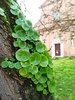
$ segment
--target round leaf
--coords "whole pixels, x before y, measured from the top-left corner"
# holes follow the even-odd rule
[[[40,71],[42,74],[46,74],[47,72],[47,68],[46,67],[42,67],[41,66]]]
[[[24,50],[20,49],[16,52],[16,59],[20,61],[27,61],[30,57],[30,53]]]
[[[41,60],[40,65],[43,67],[47,67],[48,63],[48,59],[45,55],[41,55]]]
[[[8,61],[3,61],[1,64],[2,68],[7,68],[9,65]]]
[[[18,38],[18,37],[16,33],[12,33],[12,37],[17,38]]]
[[[43,92],[43,94],[47,95],[48,94],[48,90],[44,89]]]
[[[45,51],[46,49],[45,45],[41,42],[38,42],[36,45],[36,50],[41,53]]]
[[[12,10],[13,8],[14,10],[18,9],[18,6],[16,5],[12,5],[10,6]]]
[[[40,84],[41,83],[45,83],[47,81],[47,77],[45,76],[41,76],[39,79]]]
[[[43,87],[46,88],[47,87],[47,83],[43,83]]]
[[[40,37],[38,33],[35,31],[34,31],[32,36],[31,39],[36,41],[39,40],[39,36]]]
[[[38,79],[41,77],[41,72],[37,72],[35,75],[35,78]]]
[[[4,11],[1,7],[0,10],[0,15],[5,16]]]
[[[23,22],[22,24],[22,28],[26,31],[27,31],[32,27],[32,23],[28,20],[25,20],[24,24]]]
[[[22,67],[19,71],[19,74],[24,77],[27,75],[27,69],[23,68]]]
[[[16,32],[16,34],[17,38],[21,39],[23,41],[27,40],[27,36],[25,32],[26,31],[20,30]]]
[[[21,25],[16,25],[14,29],[16,31],[14,32],[21,30],[22,29]]]
[[[16,62],[18,63],[14,63],[16,64],[14,65],[16,69],[19,69],[23,67],[21,66],[20,62]]]
[[[23,48],[25,46],[24,42],[19,39],[16,40],[18,41],[14,41],[14,47],[18,47]]]
[[[23,22],[24,24],[24,20],[23,20],[20,18],[16,20],[16,24],[18,25],[22,25]]]
[[[30,63],[33,65],[38,65],[40,63],[41,59],[41,57],[39,53],[36,52],[32,54],[30,58]]]
[[[50,79],[54,78],[53,77],[53,69],[49,67],[47,70],[47,77]]]
[[[10,12],[14,15],[18,15],[19,14],[19,10],[15,9],[11,9]]]
[[[25,62],[21,62],[22,67],[29,67],[30,65],[31,64],[27,61]]]
[[[39,84],[36,86],[37,91],[42,91],[44,89],[43,85]]]
[[[32,80],[33,75],[30,73],[28,73],[27,78],[31,78]]]
[[[9,68],[11,68],[11,69],[15,67],[13,62],[9,62]]]
[[[34,83],[37,84],[38,84],[38,81],[34,76],[31,78]]]
[[[23,23],[22,26],[22,28],[26,31],[30,30],[29,29],[29,25],[28,27],[27,23]]]
[[[36,66],[34,66],[32,70],[31,71],[31,72],[33,75],[37,73],[38,71],[38,67]]]
[[[19,47],[19,45],[18,41],[14,41],[14,45],[13,43],[14,47]]]

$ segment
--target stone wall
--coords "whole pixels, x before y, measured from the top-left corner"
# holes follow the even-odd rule
[[[60,38],[60,40],[64,41],[64,56],[75,56],[75,0],[46,0],[40,8],[41,10],[42,8],[41,18],[39,22],[37,24],[36,22],[35,28],[39,33],[40,34],[40,38],[42,41],[43,42],[44,42],[48,49],[50,54],[52,55],[51,46],[52,48],[52,40],[56,38]]]

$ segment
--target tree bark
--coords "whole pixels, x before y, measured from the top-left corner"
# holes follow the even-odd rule
[[[0,68],[0,100],[41,100],[39,99],[44,100],[53,100],[53,96],[51,94],[46,96],[41,93],[36,91],[35,86],[32,82],[31,80],[21,78],[17,75],[16,71],[12,69],[12,70],[7,69],[3,70],[4,69]],[[10,37],[11,32],[9,27],[6,24],[2,17],[0,17],[0,64],[2,60],[6,57],[11,58],[14,52],[13,50],[12,43],[13,42],[11,38]],[[0,0],[0,7],[3,7],[5,9],[7,17],[8,17],[10,24],[11,27],[12,16],[11,18],[12,15],[10,15],[9,8],[5,2],[5,0]]]

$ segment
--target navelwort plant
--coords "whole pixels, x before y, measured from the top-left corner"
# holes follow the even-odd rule
[[[54,83],[53,74],[52,63],[50,56],[48,53],[48,51],[45,45],[41,42],[39,38],[39,34],[37,33],[33,27],[31,22],[28,20],[26,18],[23,14],[19,7],[18,3],[17,3],[13,0],[8,0],[8,3],[10,7],[10,12],[15,16],[16,16],[17,19],[15,19],[15,24],[14,33],[13,31],[12,36],[15,40],[13,44],[16,49],[17,47],[17,51],[15,52],[15,56],[14,60],[11,60],[6,58],[5,61],[3,61],[1,65],[2,65],[2,68],[6,68],[10,67],[9,68],[18,70],[18,71],[21,76],[32,80],[36,86],[37,91],[43,91],[43,94],[53,93],[54,89]],[[3,12],[2,16],[4,13],[4,11],[1,11]],[[1,13],[0,14],[1,16]]]

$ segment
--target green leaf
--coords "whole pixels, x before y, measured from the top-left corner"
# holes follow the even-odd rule
[[[34,83],[34,84],[38,84],[38,80],[36,79],[35,79],[34,75],[31,79]]]
[[[19,47],[19,42],[18,41],[14,41],[13,45],[15,46],[13,47]]]
[[[13,0],[9,0],[7,1],[11,4],[13,4],[14,1]]]
[[[35,74],[35,78],[38,79],[41,77],[41,72],[40,71]]]
[[[43,92],[43,94],[47,95],[48,94],[48,90],[46,89],[44,89]]]
[[[24,41],[28,40],[28,37],[26,33],[22,30],[18,31],[16,33],[19,39],[22,39],[20,40]]]
[[[19,10],[17,9],[10,9],[10,12],[14,15],[18,15],[19,14]]]
[[[50,79],[54,78],[53,77],[53,69],[49,67],[47,70],[47,77]]]
[[[7,68],[9,65],[8,61],[3,61],[1,64],[2,68]]]
[[[43,67],[47,67],[48,63],[48,60],[46,56],[42,54],[41,56],[41,60],[40,65]]]
[[[53,73],[47,72],[47,76],[49,79],[53,78]]]
[[[27,44],[27,46],[30,50],[31,49],[33,48],[33,44]]]
[[[40,52],[41,53],[45,51],[46,49],[45,45],[41,42],[39,42],[36,44],[36,48],[37,52]]]
[[[29,67],[30,65],[29,61],[25,61],[27,62],[21,62],[22,67]]]
[[[38,83],[36,87],[37,91],[43,91],[44,88],[43,85],[39,84]]]
[[[13,57],[11,58],[10,59],[11,62],[13,62],[17,60]]]
[[[43,87],[46,88],[47,88],[47,83],[43,83]]]
[[[5,61],[8,61],[8,58],[5,58]]]
[[[31,29],[27,31],[27,35],[30,36],[30,37],[34,35],[34,33],[33,29]]]
[[[18,16],[18,18],[23,19],[21,20],[25,20],[26,16],[27,15],[24,15],[21,11]]]
[[[10,8],[14,10],[18,9],[18,5],[11,5]]]
[[[24,20],[20,18],[16,20],[16,24],[19,25],[21,25],[21,27],[24,22]]]
[[[11,68],[11,69],[15,67],[13,62],[9,62],[11,61],[7,62],[9,63],[9,68]]]
[[[27,40],[27,36],[24,30],[20,30],[16,32],[17,38],[21,39],[23,41]]]
[[[45,76],[41,76],[38,81],[41,83],[45,83],[47,81],[47,77]]]
[[[19,61],[27,61],[30,57],[30,53],[24,50],[20,49],[16,52],[16,59]]]
[[[16,62],[14,65],[16,69],[19,69],[23,67],[21,65],[20,62]]]
[[[35,31],[33,31],[33,34],[31,38],[32,40],[37,41],[41,39],[38,37],[40,37],[38,33]]]
[[[0,9],[0,14],[1,16],[5,16],[4,11],[1,7]]]
[[[28,20],[25,20],[24,24],[23,22],[22,24],[22,28],[26,31],[27,31],[32,27],[32,23]]]
[[[47,67],[42,67],[41,66],[40,71],[42,74],[46,74],[47,72]]]
[[[28,72],[27,73],[27,69],[23,68],[22,67],[19,71],[19,74],[24,77],[26,76]]]
[[[14,38],[18,38],[17,34],[16,33],[12,33],[12,37]]]
[[[21,25],[16,25],[14,29],[15,32],[21,30],[22,30],[22,29]]]
[[[38,65],[40,63],[41,59],[41,57],[39,53],[36,52],[32,54],[30,58],[30,63],[33,65]]]
[[[50,92],[54,93],[55,89],[55,82],[51,81],[53,82],[48,81],[47,84],[48,84],[48,88],[49,92]]]
[[[30,73],[28,73],[27,78],[31,78],[32,80],[33,75]]]
[[[25,45],[25,43],[19,39],[18,38],[16,42],[15,40],[13,44],[15,46],[13,47],[18,47],[23,48]]]
[[[0,7],[0,12],[4,12],[5,11],[1,8]]]
[[[31,71],[31,72],[34,76],[38,71],[38,67],[36,66],[34,66]]]
[[[29,48],[26,46],[21,46],[20,48],[23,50],[27,51],[28,52],[29,52]]]
[[[43,55],[44,54],[46,56],[47,56],[49,64],[52,65],[52,59],[48,52],[49,51],[44,51]]]

